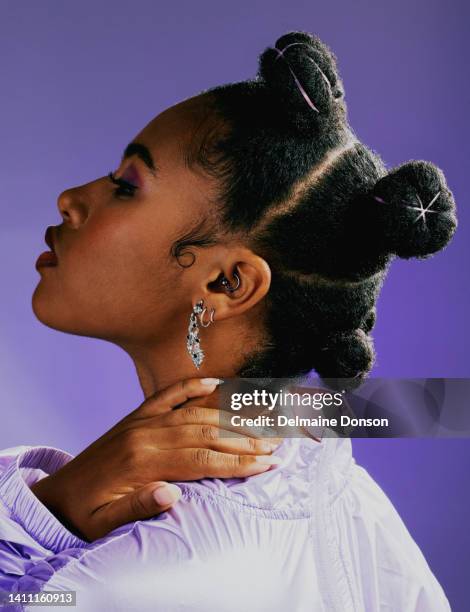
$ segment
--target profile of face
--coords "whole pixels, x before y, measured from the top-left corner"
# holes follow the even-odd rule
[[[180,103],[162,112],[137,135],[126,149],[119,167],[110,176],[106,175],[86,184],[65,190],[58,198],[58,207],[64,222],[53,228],[54,249],[58,260],[58,266],[39,268],[40,280],[32,296],[32,310],[40,321],[49,327],[70,333],[105,339],[124,347],[138,347],[150,343],[162,343],[177,335],[180,347],[184,349],[185,325],[193,305],[202,298],[216,309],[217,319],[223,320],[246,311],[261,300],[269,288],[269,268],[266,262],[247,249],[237,236],[226,235],[208,248],[198,250],[195,260],[191,253],[183,254],[176,260],[171,251],[174,242],[197,224],[214,216],[210,206],[216,191],[214,180],[186,166],[183,153],[193,136],[204,105],[203,97],[199,96]],[[236,298],[228,295],[220,281],[225,274],[231,283],[235,266],[244,284]]]

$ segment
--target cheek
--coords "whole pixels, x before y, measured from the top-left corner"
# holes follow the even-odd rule
[[[112,300],[118,298],[128,300],[132,294],[135,301],[141,301],[152,294],[155,289],[168,275],[168,262],[166,256],[170,246],[166,241],[164,233],[156,234],[148,225],[141,222],[133,222],[133,218],[124,215],[120,218],[112,218],[90,227],[86,237],[86,242],[78,243],[70,261],[74,266],[81,284],[88,286],[91,280],[103,299],[107,295],[112,296]]]
[[[147,319],[159,316],[160,298],[174,282],[175,267],[169,265],[168,256],[171,245],[165,238],[165,231],[154,232],[148,224],[128,214],[97,215],[78,231],[74,242],[64,246],[64,251],[56,269],[48,271],[49,276],[41,281],[43,292],[49,299],[48,306],[66,327],[80,328],[91,333],[113,328],[120,329],[133,325],[143,325]]]

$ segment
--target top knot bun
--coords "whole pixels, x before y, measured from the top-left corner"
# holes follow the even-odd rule
[[[402,258],[409,258],[413,257],[424,258],[441,249],[449,242],[457,227],[456,208],[452,193],[448,188],[442,171],[430,162],[420,161],[411,161],[393,170],[377,182],[372,194],[374,208],[377,216],[378,225],[382,227],[382,235],[384,239],[384,248]]]
[[[268,48],[260,55],[258,75],[272,91],[284,111],[298,128],[305,129],[333,114],[341,118],[345,115],[344,90],[336,66],[336,57],[318,37],[306,32],[294,31],[283,36],[276,41],[274,48]]]

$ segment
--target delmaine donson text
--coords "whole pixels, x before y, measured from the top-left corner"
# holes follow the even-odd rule
[[[347,426],[356,427],[360,426],[367,427],[389,427],[389,420],[386,418],[355,418],[348,415],[341,415],[339,419],[320,416],[314,417],[301,417],[297,415],[293,417],[289,417],[285,415],[279,414],[275,416],[260,415],[253,418],[243,417],[240,415],[233,415],[230,423],[234,426],[245,427],[324,427],[336,427],[339,425],[343,427]]]

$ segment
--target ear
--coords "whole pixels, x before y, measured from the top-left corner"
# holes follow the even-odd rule
[[[220,262],[215,262],[207,279],[201,296],[208,307],[209,313],[211,308],[215,308],[214,320],[220,321],[231,317],[238,316],[248,311],[263,299],[269,290],[271,282],[271,270],[266,260],[244,247],[238,247],[228,251],[224,249]],[[231,287],[236,287],[238,283],[235,273],[240,280],[239,287],[232,293],[221,282],[225,276]]]

